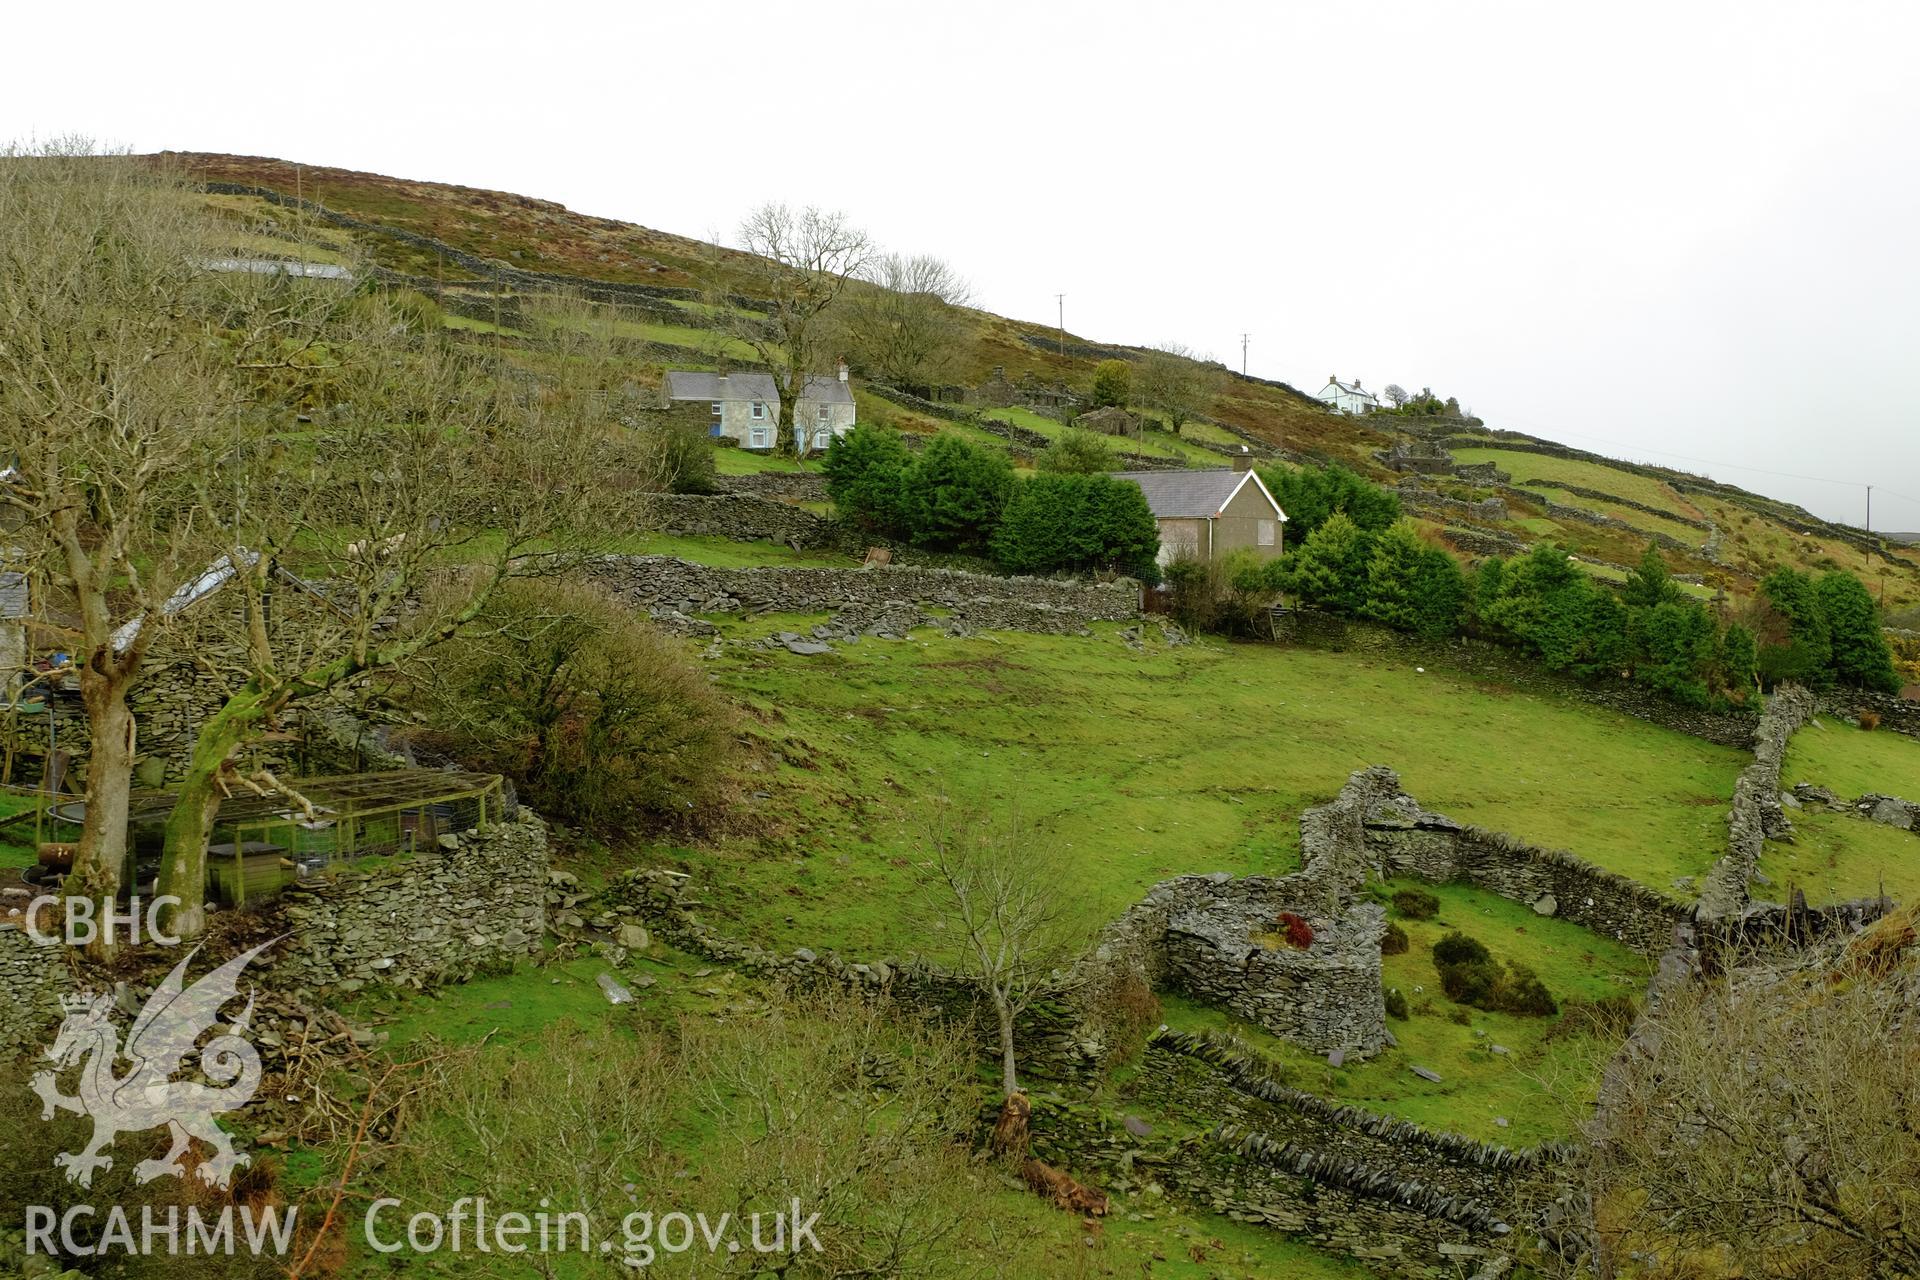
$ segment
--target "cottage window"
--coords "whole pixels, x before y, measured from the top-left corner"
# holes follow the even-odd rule
[[[1260,519],[1257,525],[1257,534],[1258,546],[1269,547],[1276,545],[1277,531],[1277,520]]]
[[[823,405],[818,407],[817,412],[817,421],[824,426],[830,423],[831,414],[828,406]]]
[[[764,420],[767,416],[766,412],[767,408],[766,402],[754,401],[751,407],[751,415],[754,420]]]
[[[723,415],[723,406],[722,402],[716,401],[711,403],[711,413],[713,417],[718,418]]]
[[[770,429],[763,426],[756,426],[749,429],[749,448],[771,448]]]

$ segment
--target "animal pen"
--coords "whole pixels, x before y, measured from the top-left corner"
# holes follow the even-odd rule
[[[417,769],[291,780],[285,792],[238,791],[222,801],[213,826],[208,859],[209,887],[218,900],[236,906],[275,894],[288,885],[339,866],[377,858],[409,855],[447,835],[482,828],[504,817],[514,801],[501,776],[490,774]],[[122,883],[141,891],[157,871],[165,824],[175,797],[165,791],[135,793],[129,818],[130,865]],[[75,837],[84,814],[84,802],[51,805],[47,817]]]

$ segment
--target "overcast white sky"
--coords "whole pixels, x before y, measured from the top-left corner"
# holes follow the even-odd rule
[[[0,51],[0,138],[77,131],[140,150],[191,149],[257,154],[519,192],[683,234],[729,233],[747,207],[769,197],[843,207],[890,247],[943,255],[970,277],[985,308],[1050,323],[1063,290],[1069,330],[1100,340],[1185,343],[1239,366],[1241,332],[1251,332],[1250,371],[1315,391],[1330,373],[1456,395],[1489,422],[1609,453],[1686,466],[1858,523],[1872,482],[1876,528],[1920,530],[1920,429],[1912,362],[1920,341],[1919,5],[1818,3],[1501,4],[1448,2],[1271,4],[721,3],[364,4],[18,5]]]

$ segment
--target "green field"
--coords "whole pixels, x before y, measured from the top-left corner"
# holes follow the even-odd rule
[[[820,469],[817,460],[798,460],[783,454],[755,451],[734,447],[715,448],[715,466],[720,475],[740,475],[770,472],[816,472]]]
[[[1516,485],[1535,479],[1560,481],[1664,509],[1676,510],[1689,515],[1700,514],[1662,482],[1636,473],[1581,460],[1488,447],[1464,447],[1449,450],[1456,461],[1462,464],[1492,462],[1511,475]],[[1584,505],[1581,498],[1561,498],[1566,505]]]
[[[1794,831],[1790,841],[1768,841],[1759,867],[1772,883],[1770,887],[1755,887],[1754,897],[1786,901],[1792,889],[1801,889],[1812,904],[1876,896],[1883,891],[1895,900],[1910,903],[1920,899],[1920,835],[1849,814],[1821,809],[1804,809],[1791,812]]]
[[[380,993],[363,997],[349,1006],[353,1016],[380,1024],[398,1057],[412,1056],[436,1045],[476,1046],[505,1060],[543,1049],[543,1036],[602,1024],[649,1027],[670,1034],[685,1019],[756,1017],[766,993],[749,979],[670,949],[656,948],[630,959],[617,975],[636,995],[633,1005],[611,1006],[594,980],[610,967],[598,957],[587,956],[517,967],[512,973],[445,988],[428,995]],[[1192,1280],[1229,1276],[1282,1274],[1307,1280],[1364,1280],[1368,1273],[1356,1264],[1271,1232],[1181,1208],[1153,1195],[1116,1200],[1113,1215],[1090,1234],[1079,1221],[987,1172],[977,1182],[979,1218],[991,1221],[998,1251],[987,1274],[1063,1277],[1153,1276]],[[294,1185],[319,1183],[330,1161],[328,1154],[299,1150],[287,1159]],[[698,1170],[704,1134],[691,1123],[671,1136],[678,1164]],[[376,1260],[357,1248],[347,1274],[386,1274]],[[472,1137],[435,1119],[435,1139],[467,1147]],[[557,1276],[605,1274],[561,1257]],[[382,1181],[382,1194],[398,1193]]]
[[[1108,440],[1115,450],[1180,461],[1192,466],[1213,467],[1225,465],[1225,461],[1219,453],[1173,435],[1162,427],[1154,426],[1145,431],[1140,438],[1112,437]],[[1052,440],[1064,435],[1069,428],[1056,419],[1019,407],[989,409],[983,416],[1039,433]],[[1228,435],[1213,428],[1213,435]],[[1204,428],[1195,427],[1196,433]]]
[[[1891,731],[1864,731],[1844,721],[1819,715],[1791,739],[1783,767],[1782,782],[1787,789],[1802,781],[1829,788],[1844,802],[1869,793],[1888,794],[1920,802],[1920,741]]]
[[[621,549],[629,553],[671,556],[697,563],[726,568],[765,566],[805,567],[856,567],[859,562],[851,557],[827,551],[797,551],[783,544],[766,541],[740,541],[714,536],[649,534],[623,541]]]
[[[1109,624],[1089,638],[988,633],[961,640],[923,632],[908,642],[869,641],[811,658],[733,645],[707,665],[723,687],[746,703],[757,721],[762,765],[744,781],[745,833],[696,850],[656,849],[699,873],[710,909],[768,945],[833,945],[848,954],[902,953],[924,943],[904,906],[913,895],[925,812],[943,795],[962,807],[1018,811],[1073,866],[1072,907],[1089,930],[1116,915],[1160,879],[1191,872],[1284,873],[1297,867],[1300,811],[1331,798],[1355,768],[1388,763],[1427,807],[1546,845],[1560,846],[1670,893],[1675,877],[1701,874],[1723,851],[1723,812],[1743,755],[1616,714],[1388,662],[1266,645],[1200,644],[1132,651]],[[742,639],[812,625],[814,617],[722,618],[723,634]]]
[[[1383,958],[1382,985],[1402,991],[1411,1006],[1411,1017],[1387,1022],[1400,1046],[1339,1067],[1215,1008],[1178,997],[1163,997],[1163,1020],[1179,1030],[1230,1032],[1273,1064],[1291,1086],[1441,1129],[1513,1147],[1570,1136],[1597,1089],[1599,1072],[1615,1046],[1603,1037],[1554,1034],[1562,1019],[1487,1012],[1453,1004],[1440,990],[1431,955],[1432,945],[1454,929],[1484,942],[1498,959],[1531,967],[1558,1001],[1641,994],[1649,977],[1647,960],[1623,946],[1563,920],[1540,917],[1524,905],[1463,885],[1433,886],[1397,880],[1381,888],[1418,887],[1439,897],[1442,911],[1431,921],[1412,920],[1388,911],[1409,937],[1409,951]],[[1413,1074],[1413,1066],[1427,1067],[1443,1078],[1436,1084]],[[1449,1016],[1464,1009],[1466,1025]]]

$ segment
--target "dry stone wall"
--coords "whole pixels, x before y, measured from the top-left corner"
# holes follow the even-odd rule
[[[717,477],[718,486],[726,492],[761,496],[799,502],[810,501],[820,502],[829,500],[825,479],[822,475],[810,472],[764,472],[741,475]]]
[[[1765,840],[1792,830],[1781,800],[1781,770],[1788,741],[1815,714],[1816,700],[1809,690],[1795,686],[1782,686],[1770,696],[1754,736],[1754,760],[1738,778],[1728,816],[1729,845],[1727,854],[1710,870],[1699,901],[1699,916],[1706,920],[1725,920],[1739,915],[1749,904],[1749,883],[1757,871]]]
[[[663,531],[682,535],[723,537],[741,541],[768,541],[799,548],[844,549],[857,555],[867,542],[837,523],[787,502],[751,493],[711,495],[660,494],[648,498],[648,517]]]
[[[1529,905],[1540,914],[1566,919],[1647,953],[1658,954],[1672,944],[1676,929],[1692,917],[1689,907],[1628,878],[1598,867],[1569,853],[1535,847],[1510,836],[1461,823],[1424,809],[1400,789],[1398,774],[1383,765],[1354,772],[1338,798],[1315,819],[1320,838],[1340,850],[1338,857],[1362,859],[1372,874],[1383,876],[1409,875],[1436,883],[1462,881]]]
[[[1380,943],[1385,930],[1385,911],[1374,902],[1329,901],[1309,892],[1310,881],[1247,877],[1214,884],[1214,892],[1169,916],[1165,938],[1165,985],[1220,1007],[1313,1051],[1371,1055],[1386,1042]],[[1289,946],[1276,916],[1283,910],[1301,917],[1313,931],[1306,947]]]
[[[1377,1274],[1421,1280],[1440,1275],[1499,1275],[1506,1267],[1510,1229],[1479,1196],[1440,1192],[1428,1185],[1341,1156],[1312,1142],[1294,1143],[1227,1124],[1183,1141],[1155,1141],[1134,1136],[1093,1108],[1036,1097],[1030,1121],[1034,1151],[1043,1160],[1097,1175],[1106,1186],[1120,1191],[1161,1190],[1222,1215],[1277,1230],[1322,1249],[1356,1259]],[[1164,1072],[1150,1075],[1148,1088],[1160,1088],[1169,1080]]]
[[[997,1031],[991,1010],[975,982],[922,960],[886,958],[852,962],[831,951],[823,953],[804,947],[781,953],[726,935],[698,918],[692,908],[699,904],[688,897],[691,882],[681,873],[643,867],[621,875],[600,895],[594,915],[580,917],[580,924],[617,938],[623,923],[636,923],[676,948],[740,967],[744,971],[802,988],[825,986],[884,993],[905,1004],[971,1026],[983,1049],[997,1054]],[[1104,1051],[1077,1012],[1062,1000],[1042,999],[1030,1007],[1015,1024],[1022,1074],[1061,1083],[1086,1085],[1096,1077]]]
[[[1820,713],[1855,722],[1862,711],[1870,711],[1879,716],[1882,729],[1920,739],[1920,700],[1869,691],[1833,690],[1818,694],[1818,709]]]
[[[434,845],[407,856],[378,861],[363,869],[341,870],[291,885],[271,908],[291,939],[270,965],[273,985],[299,990],[348,991],[372,985],[426,988],[469,978],[538,952],[546,927],[545,904],[550,864],[545,825],[530,810],[522,809],[505,819],[460,835],[444,836]]]
[[[0,1060],[47,1045],[50,1030],[60,1019],[59,998],[74,989],[70,950],[61,944],[40,945],[27,934],[18,916],[0,924],[0,988],[6,995],[0,1002]]]
[[[619,598],[656,614],[744,612],[834,613],[847,609],[877,610],[900,602],[944,609],[968,627],[1075,635],[1095,621],[1132,621],[1140,616],[1138,585],[1128,580],[1100,583],[983,575],[921,567],[886,566],[864,569],[766,567],[725,569],[659,556],[627,556],[599,560],[591,571]]]

